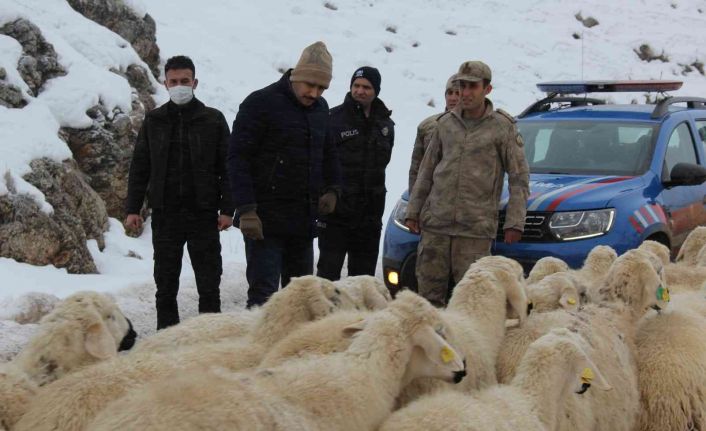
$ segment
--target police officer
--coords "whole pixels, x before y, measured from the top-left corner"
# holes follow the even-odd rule
[[[444,306],[447,300],[449,276],[458,282],[471,264],[479,258],[489,255],[491,244],[498,227],[498,211],[504,176],[508,175],[509,197],[503,229],[505,243],[519,242],[523,231],[529,188],[529,169],[524,155],[522,139],[517,130],[514,118],[500,109],[496,111],[487,96],[492,91],[490,67],[479,61],[467,61],[460,66],[456,79],[459,83],[461,100],[455,108],[438,119],[437,128],[422,161],[407,210],[406,225],[414,232],[421,232],[416,268],[419,293],[435,305]]]
[[[348,275],[374,275],[377,263],[386,191],[385,186],[385,169],[390,160],[394,139],[394,123],[390,117],[391,113],[379,97],[381,76],[376,67],[359,67],[353,74],[350,83],[350,90],[343,103],[330,111],[330,134],[337,148],[342,169],[343,189],[341,199],[333,213],[319,219],[319,248],[320,252],[317,275],[332,280],[339,280],[344,260],[348,254]]]
[[[225,161],[229,131],[225,118],[220,111],[206,106],[194,97],[194,90],[198,85],[192,60],[184,56],[176,56],[167,60],[165,67],[165,84],[170,96],[170,101],[147,114],[138,135],[129,172],[126,228],[133,229],[141,227],[143,222],[140,212],[149,185],[149,202],[152,208],[152,237],[154,249],[154,277],[156,285],[157,330],[179,323],[177,297],[184,245],[186,244],[194,271],[199,298],[199,312],[220,312],[219,287],[222,271],[221,249],[219,231],[231,227],[234,210],[226,172]]]

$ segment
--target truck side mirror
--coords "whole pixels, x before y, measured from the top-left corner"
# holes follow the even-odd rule
[[[677,163],[672,169],[667,179],[662,182],[666,187],[700,185],[706,181],[706,168],[692,163]]]

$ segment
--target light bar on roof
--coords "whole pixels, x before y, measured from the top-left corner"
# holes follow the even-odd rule
[[[651,80],[646,80],[642,81],[561,81],[541,83],[536,85],[541,91],[549,93],[566,94],[579,94],[599,92],[663,92],[677,90],[683,85],[683,81]]]

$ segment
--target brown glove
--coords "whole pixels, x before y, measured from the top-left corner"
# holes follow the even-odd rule
[[[264,239],[263,232],[262,223],[255,210],[253,210],[240,215],[239,227],[245,237],[251,239],[256,240],[260,240]]]
[[[332,213],[335,209],[337,199],[336,192],[330,191],[319,197],[318,208],[319,215],[326,215]]]

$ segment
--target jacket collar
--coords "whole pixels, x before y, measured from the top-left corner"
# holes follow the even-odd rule
[[[485,102],[485,110],[482,116],[477,120],[481,121],[484,120],[490,116],[494,111],[494,107],[492,101],[486,97]],[[462,116],[462,107],[460,102],[450,112],[466,127],[466,124]]]
[[[170,105],[175,105],[170,101],[153,110],[151,114],[152,117],[163,119],[168,119],[170,115]],[[194,104],[188,108],[193,114],[191,117],[193,119],[205,114],[205,105],[195,97],[189,104]]]
[[[370,118],[379,119],[386,119],[390,117],[392,113],[380,98],[376,97],[371,104]],[[353,99],[351,93],[348,92],[344,100],[343,104],[349,112],[364,118],[363,108],[358,102]]]

